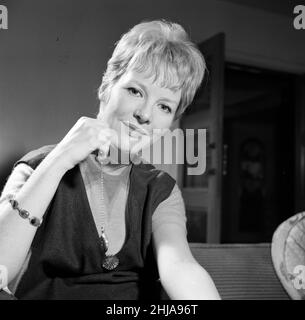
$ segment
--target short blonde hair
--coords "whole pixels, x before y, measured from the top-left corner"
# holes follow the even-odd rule
[[[160,86],[168,88],[174,91],[181,89],[181,99],[175,115],[176,120],[182,114],[192,101],[198,88],[202,81],[205,72],[206,66],[204,58],[181,25],[164,20],[154,20],[156,21],[144,22],[136,25],[125,34],[121,38],[117,43],[112,56],[109,60],[98,92],[98,96],[101,101],[107,102],[112,85],[115,84],[126,71],[133,70],[146,73],[148,77],[152,76],[155,82],[156,80]]]

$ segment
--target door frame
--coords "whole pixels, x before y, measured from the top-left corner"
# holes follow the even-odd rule
[[[184,170],[184,165],[178,165],[178,184],[183,194],[184,190],[189,196],[192,191],[197,194],[201,194],[201,199],[196,202],[203,204],[203,200],[206,199],[206,205],[201,207],[206,207],[207,218],[206,243],[220,243],[221,235],[221,219],[222,207],[221,203],[222,197],[222,143],[223,121],[223,101],[224,79],[225,33],[219,33],[198,44],[198,47],[205,57],[208,67],[210,61],[214,69],[206,72],[205,77],[212,75],[215,85],[212,84],[207,90],[209,95],[206,101],[196,101],[195,97],[193,105],[202,106],[203,110],[206,102],[209,107],[208,113],[209,115],[209,126],[211,129],[209,133],[210,143],[206,147],[211,149],[211,168],[216,169],[216,174],[210,175],[208,180],[209,184],[208,188],[183,188]],[[180,129],[183,121],[183,115],[182,114],[182,121],[179,122]],[[194,198],[188,196],[189,200]],[[195,110],[194,116],[196,116]]]

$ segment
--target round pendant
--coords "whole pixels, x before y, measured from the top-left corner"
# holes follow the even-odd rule
[[[119,260],[117,256],[115,255],[108,255],[110,256],[105,256],[105,260],[104,258],[102,265],[104,269],[108,270],[112,270],[116,268],[119,264]]]

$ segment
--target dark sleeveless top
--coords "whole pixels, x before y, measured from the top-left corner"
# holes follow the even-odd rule
[[[156,169],[151,164],[133,164],[130,173],[130,184],[125,213],[126,231],[126,237],[122,248],[117,255],[120,261],[119,265],[115,270],[107,271],[101,266],[105,255],[101,247],[99,238],[86,193],[80,170],[78,165],[65,173],[44,215],[42,224],[38,229],[33,240],[31,247],[32,252],[28,267],[20,282],[15,294],[18,299],[99,299],[103,300],[112,299],[124,300],[159,299],[160,287],[157,265],[153,254],[151,230],[152,226],[152,215],[158,204],[169,196],[175,184],[175,180],[166,173]],[[15,164],[25,163],[34,169],[55,146],[45,146],[26,155]]]

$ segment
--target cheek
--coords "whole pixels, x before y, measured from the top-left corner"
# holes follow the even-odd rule
[[[156,117],[154,118],[153,125],[153,134],[151,138],[151,143],[155,143],[157,141],[163,136],[167,133],[171,126],[172,122],[172,117],[168,116],[164,116],[162,115],[158,117]]]
[[[114,107],[114,114],[120,119],[126,119],[126,115],[130,114],[133,110],[132,104],[130,100],[128,97],[121,95],[117,97],[116,96],[114,103],[113,101]]]
[[[173,117],[171,116],[160,114],[159,112],[157,113],[156,113],[153,119],[153,125],[152,123],[153,129],[166,129],[170,128],[170,127],[172,123]]]
[[[129,112],[129,106],[128,102],[126,98],[122,96],[117,94],[113,94],[107,104],[105,110],[106,110],[105,115],[105,117],[110,127],[114,128],[117,127],[119,121],[123,119],[126,119]]]

